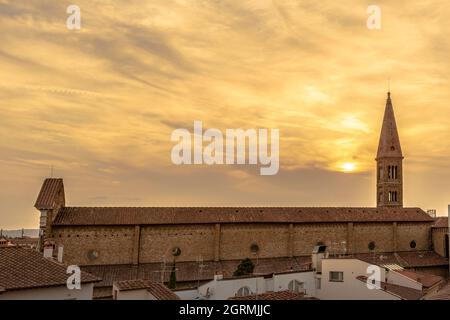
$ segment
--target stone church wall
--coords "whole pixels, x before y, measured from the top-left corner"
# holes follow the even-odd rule
[[[63,260],[66,264],[89,265],[114,264],[124,264],[131,263],[132,259],[134,231],[134,226],[130,227],[117,226],[107,227],[86,226],[82,227],[62,227],[54,228],[53,233],[57,249],[59,244],[63,244]]]
[[[384,252],[422,250],[429,250],[431,246],[431,233],[429,224],[419,223],[338,223],[278,224],[247,223],[241,224],[166,225],[144,226],[118,226],[104,227],[98,226],[74,227],[56,227],[53,231],[55,242],[64,246],[64,263],[83,265],[152,263],[173,260],[172,249],[177,247],[182,251],[176,261],[195,261],[199,259],[206,261],[232,260],[247,258],[269,258],[299,256],[309,256],[316,245],[320,243],[327,245],[332,253],[370,253],[369,243],[374,242],[376,252]],[[411,243],[414,239],[416,247],[411,249]]]
[[[180,248],[181,254],[177,257],[177,261],[195,261],[200,257],[205,261],[209,261],[214,260],[214,225],[168,225],[166,226],[146,226],[141,228],[140,254],[139,259],[140,263],[162,262],[164,256],[167,262],[171,262],[173,258],[171,251],[176,247]]]

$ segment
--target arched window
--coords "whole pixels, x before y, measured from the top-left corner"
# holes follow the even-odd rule
[[[397,191],[389,191],[388,196],[388,201],[391,202],[397,202]]]
[[[292,292],[299,293],[303,293],[304,291],[304,283],[297,280],[293,280],[288,283],[288,290]]]
[[[245,286],[246,287],[242,287],[237,291],[236,296],[241,297],[245,296],[249,296],[251,293],[251,292],[250,288],[249,288]]]

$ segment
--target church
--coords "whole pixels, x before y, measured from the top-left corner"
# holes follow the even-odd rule
[[[439,232],[438,220],[419,208],[403,207],[403,156],[390,93],[388,94],[376,158],[377,186],[377,207],[368,208],[362,207],[76,207],[66,206],[63,179],[48,178],[44,181],[34,207],[40,211],[40,248],[51,247],[61,255],[64,263],[79,266],[84,270],[103,279],[95,288],[94,295],[97,299],[111,297],[111,288],[114,281],[140,279],[168,282],[172,266],[176,262],[177,287],[190,287],[211,279],[218,273],[231,277],[239,262],[248,257],[255,263],[255,273],[264,274],[297,270],[309,270],[311,266],[311,253],[316,245],[326,245],[330,254],[355,256],[378,264],[383,263],[448,277],[448,246],[445,241],[446,232]]]

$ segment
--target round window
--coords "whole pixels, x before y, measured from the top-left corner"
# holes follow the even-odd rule
[[[251,252],[254,253],[258,253],[259,251],[259,246],[256,244],[252,244],[250,247]]]
[[[410,242],[410,246],[412,249],[416,248],[417,245],[415,240],[413,240]]]
[[[376,247],[375,242],[373,241],[371,241],[368,245],[369,250],[373,251]]]
[[[88,259],[92,261],[92,260],[96,260],[97,259],[99,255],[97,251],[93,250],[89,250],[87,254]]]
[[[180,256],[181,253],[181,249],[178,247],[174,247],[172,250],[172,254],[175,258],[176,257]]]

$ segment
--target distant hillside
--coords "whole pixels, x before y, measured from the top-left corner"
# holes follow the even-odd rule
[[[5,236],[13,238],[21,237],[22,233],[22,229],[18,229],[20,230],[2,230],[2,235]],[[37,238],[39,234],[39,230],[37,229],[25,229],[23,230],[24,236],[28,237]]]

